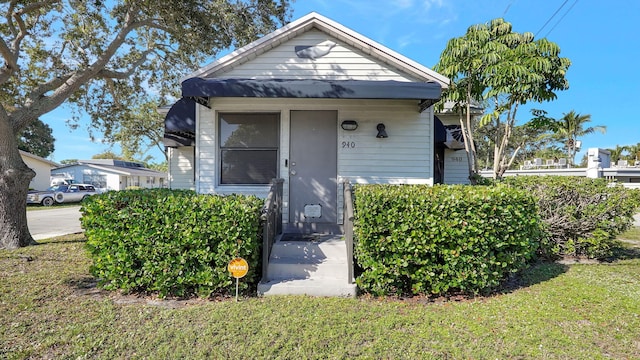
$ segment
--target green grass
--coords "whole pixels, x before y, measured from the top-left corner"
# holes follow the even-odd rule
[[[55,203],[51,206],[44,206],[40,204],[28,204],[27,207],[27,211],[47,210],[59,208],[74,207],[80,206],[83,204],[80,202],[76,202],[72,203]]]
[[[640,227],[633,227],[627,231],[619,236],[618,238],[621,239],[633,241],[640,241]]]
[[[638,257],[603,264],[566,266],[552,263],[539,264],[522,274],[509,290],[493,296],[460,301],[432,301],[425,299],[400,299],[362,297],[358,299],[296,297],[246,298],[237,303],[231,299],[214,300],[156,301],[151,297],[123,296],[94,289],[95,280],[88,273],[90,263],[86,255],[82,236],[76,235],[44,241],[40,245],[12,251],[0,250],[0,358],[97,358],[101,359],[160,358],[257,358],[306,359],[379,358],[388,359],[423,358],[524,359],[535,358],[568,359],[640,358],[640,261]]]

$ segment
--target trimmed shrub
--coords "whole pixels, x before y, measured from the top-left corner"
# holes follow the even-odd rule
[[[227,271],[228,261],[239,256],[245,258],[249,265],[249,272],[241,283],[244,290],[258,283],[260,276],[260,213],[264,202],[256,197],[235,195],[225,196],[199,195],[191,191],[160,189],[145,189],[147,190],[115,191],[92,197],[83,202],[81,223],[87,237],[87,247],[93,262],[91,273],[99,279],[101,286],[110,290],[121,289],[127,292],[157,292],[162,298],[169,295],[180,297],[194,295],[207,297],[214,293],[231,292],[235,281]]]
[[[430,294],[441,295],[454,292],[477,293],[495,287],[510,274],[524,268],[535,253],[541,232],[535,201],[525,192],[503,186],[488,187],[484,186],[367,185],[355,187],[355,255],[362,272],[356,281],[362,290],[376,295],[393,294]]]
[[[569,256],[585,256],[591,258],[600,258],[609,256],[617,243],[616,236],[629,228],[633,223],[633,215],[637,211],[639,203],[637,190],[631,190],[611,183],[604,179],[594,179],[579,177],[542,176],[505,177],[504,183],[527,191],[536,197],[541,217],[546,225],[546,236],[542,243],[541,252],[546,257]]]

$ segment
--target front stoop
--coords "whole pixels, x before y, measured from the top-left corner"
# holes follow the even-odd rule
[[[345,241],[341,239],[341,235],[330,235],[322,237],[320,241],[278,241],[273,246],[268,267],[269,279],[263,279],[258,285],[258,294],[263,296],[278,295],[302,295],[348,297],[356,297],[357,289],[355,284],[349,284],[348,277],[348,266]]]

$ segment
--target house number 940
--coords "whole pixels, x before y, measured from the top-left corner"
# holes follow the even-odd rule
[[[356,143],[352,141],[343,141],[342,144],[342,148],[351,149],[356,147]]]

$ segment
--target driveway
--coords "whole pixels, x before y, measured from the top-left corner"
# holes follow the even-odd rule
[[[78,233],[83,231],[80,225],[80,206],[74,206],[72,207],[65,207],[42,210],[33,210],[27,211],[27,220],[29,229],[33,238],[36,240],[48,238],[75,233]]]

